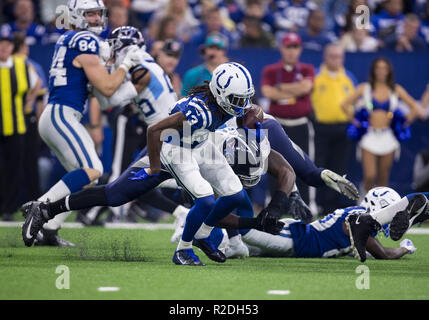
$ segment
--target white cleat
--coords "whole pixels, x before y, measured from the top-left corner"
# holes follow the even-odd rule
[[[241,234],[230,239],[229,244],[225,251],[225,255],[228,259],[233,258],[244,258],[249,257],[249,250],[247,246],[245,245],[241,239]]]

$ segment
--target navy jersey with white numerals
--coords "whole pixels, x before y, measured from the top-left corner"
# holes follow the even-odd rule
[[[209,105],[207,102],[207,98],[204,98],[203,94],[198,94],[183,98],[177,102],[175,106],[170,110],[170,115],[181,111],[185,116],[187,120],[187,127],[180,131],[180,142],[183,147],[190,146],[192,149],[208,138],[209,132],[213,132],[233,117],[223,112],[219,106],[215,105]],[[168,138],[166,142],[178,143],[174,141],[169,141]]]
[[[99,54],[99,44],[97,36],[90,32],[86,31],[68,31],[57,40],[55,50],[49,74],[49,96],[48,103],[64,105],[71,107],[81,112],[83,111],[84,105],[88,97],[88,88],[87,90],[88,79],[83,69],[73,65],[73,60],[78,56],[82,54]]]
[[[283,231],[279,234],[285,233],[285,236],[291,237],[294,243],[295,257],[334,257],[346,254],[351,251],[351,245],[349,236],[345,234],[342,224],[349,214],[361,214],[366,212],[365,208],[357,206],[337,210],[321,219],[313,222],[309,224],[305,224],[298,220],[288,225],[287,228],[291,235],[287,231]]]

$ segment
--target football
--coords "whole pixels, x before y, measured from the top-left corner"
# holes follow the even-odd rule
[[[256,122],[258,122],[262,124],[264,115],[262,108],[259,105],[253,104],[249,111],[242,117],[241,118],[237,118],[237,126],[239,127],[243,127],[245,126],[250,129],[255,129],[256,127]]]

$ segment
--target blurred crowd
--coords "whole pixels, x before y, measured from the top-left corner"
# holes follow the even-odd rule
[[[402,51],[421,51],[427,49],[429,42],[429,3],[425,0],[235,0],[105,0],[108,11],[108,22],[109,26],[101,37],[106,37],[112,29],[124,25],[132,25],[140,29],[149,43],[156,40],[174,39],[184,43],[199,45],[203,43],[208,34],[220,33],[227,39],[229,48],[250,47],[275,47],[286,32],[295,31],[303,38],[303,49],[321,51],[326,44],[338,41],[346,51],[352,52],[361,51],[371,52],[383,49]],[[54,43],[65,30],[57,27],[57,18],[60,13],[59,7],[66,4],[68,0],[2,0],[0,21],[2,31],[19,31],[27,34],[27,42],[30,46],[35,43]],[[364,12],[362,5],[367,6],[370,14],[368,21],[358,17]],[[365,28],[357,27],[356,18],[365,24]]]

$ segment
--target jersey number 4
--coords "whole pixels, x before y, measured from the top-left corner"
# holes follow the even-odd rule
[[[54,79],[54,86],[63,86],[67,85],[67,78],[66,73],[67,71],[65,67],[64,69],[64,61],[67,50],[67,47],[63,46],[61,46],[55,54],[50,71],[50,76],[55,78]]]

